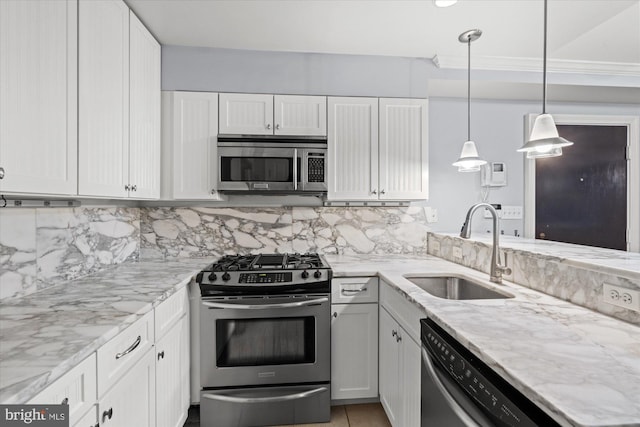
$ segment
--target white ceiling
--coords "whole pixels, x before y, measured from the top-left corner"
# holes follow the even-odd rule
[[[512,63],[531,70],[531,60],[539,61],[542,55],[543,0],[460,0],[454,7],[437,8],[431,0],[230,0],[127,0],[128,4],[164,45],[176,45],[258,50],[396,56],[430,58],[438,56],[442,67],[463,69],[466,65],[466,46],[457,40],[459,33],[472,28],[480,28],[484,34],[472,47],[473,58],[483,68],[491,69],[493,64]],[[640,74],[640,0],[549,0],[549,50],[550,66],[558,60],[578,69],[586,62],[596,64],[601,73]]]

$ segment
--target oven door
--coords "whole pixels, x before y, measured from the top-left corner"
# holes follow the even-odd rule
[[[218,146],[219,170],[218,189],[224,191],[272,191],[291,192],[301,190],[302,166],[301,158],[297,148],[269,147],[265,144],[259,145],[248,145],[242,146]]]
[[[200,307],[200,368],[201,386],[205,388],[256,385],[326,382],[330,381],[330,304],[329,295],[305,295],[297,296],[222,298],[203,298]]]

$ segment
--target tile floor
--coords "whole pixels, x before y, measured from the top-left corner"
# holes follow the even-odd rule
[[[361,404],[338,406],[331,407],[331,419],[330,423],[302,424],[296,425],[296,427],[391,427],[382,407],[379,403],[371,403],[367,404]],[[192,406],[189,412],[189,417],[183,427],[199,427],[199,407]],[[291,427],[289,426],[280,426],[283,427]]]

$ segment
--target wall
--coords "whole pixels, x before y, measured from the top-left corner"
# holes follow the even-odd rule
[[[0,299],[27,295],[48,287],[54,286],[76,278],[82,277],[112,265],[138,259],[140,244],[140,216],[138,208],[106,207],[82,208],[0,209]]]
[[[392,208],[359,208],[281,207],[265,208],[159,207],[155,208],[81,207],[48,209],[0,209],[0,299],[24,296],[98,271],[126,261],[188,257],[205,257],[212,261],[225,254],[268,252],[308,252],[358,254],[427,254],[427,228],[423,209],[416,207]]]

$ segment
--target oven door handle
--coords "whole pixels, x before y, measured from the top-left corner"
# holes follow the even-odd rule
[[[329,301],[328,297],[324,297],[316,299],[300,301],[291,303],[271,304],[254,305],[242,304],[231,304],[205,301],[201,304],[210,308],[233,309],[247,310],[262,309],[285,308],[291,308],[321,304]]]
[[[217,400],[235,403],[267,403],[282,402],[301,399],[308,397],[315,394],[328,391],[328,387],[320,387],[315,389],[303,392],[284,395],[280,396],[264,397],[238,397],[221,394],[215,394],[211,393],[203,394],[202,397],[208,399]]]
[[[299,173],[297,165],[298,163],[298,149],[294,147],[293,160],[293,183],[294,191],[298,191],[298,173]]]
[[[451,393],[444,382],[440,378],[429,355],[424,347],[421,349],[423,365],[426,369],[430,377],[452,410],[465,425],[469,427],[482,427],[469,413],[464,407],[462,403],[457,400]]]

